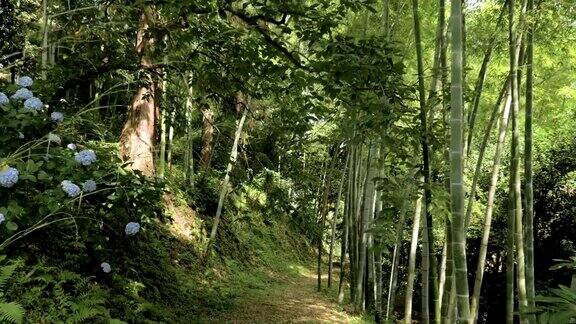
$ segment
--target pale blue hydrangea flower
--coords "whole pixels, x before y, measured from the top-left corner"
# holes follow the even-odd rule
[[[33,97],[32,98],[26,99],[24,103],[24,108],[28,110],[35,110],[37,111],[42,110],[43,106],[43,105],[42,101],[39,98]]]
[[[110,273],[111,271],[111,267],[109,263],[105,262],[104,262],[100,265],[101,267],[103,272],[106,273]]]
[[[31,77],[27,76],[22,76],[24,77],[19,77],[17,81],[17,84],[22,87],[27,88],[31,87],[33,84],[33,80]]]
[[[25,100],[29,99],[33,97],[33,93],[28,89],[26,88],[22,88],[18,90],[10,97],[14,100]]]
[[[9,167],[2,170],[0,170],[0,186],[7,188],[9,188],[16,184],[18,181],[19,171],[15,168]]]
[[[63,113],[59,112],[53,112],[51,115],[51,120],[57,123],[59,123],[63,122],[64,118],[64,117]]]
[[[96,190],[97,189],[97,185],[95,181],[90,179],[83,183],[83,191],[86,192],[92,192]]]
[[[64,180],[63,182],[62,180],[61,186],[63,190],[70,198],[74,198],[78,196],[80,194],[81,190],[77,185],[68,180]]]
[[[140,228],[140,224],[135,222],[130,222],[126,225],[125,229],[125,233],[130,236],[134,235],[139,232]]]
[[[5,94],[1,92],[0,93],[0,107],[6,105],[8,102],[9,104],[9,99],[6,94]]]
[[[68,149],[71,150],[75,151],[77,147],[74,143],[69,143],[67,146]]]
[[[4,214],[0,213],[0,224],[1,224],[5,221],[5,217]]]
[[[84,166],[88,166],[95,162],[97,160],[95,152],[92,150],[83,150],[75,154],[75,161],[80,164]]]
[[[54,143],[61,144],[61,139],[58,135],[51,133],[49,133],[47,137],[48,141]]]

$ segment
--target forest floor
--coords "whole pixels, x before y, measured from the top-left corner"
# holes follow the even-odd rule
[[[348,314],[337,302],[338,272],[334,272],[333,283],[333,288],[326,289],[327,276],[323,277],[324,290],[320,293],[316,291],[317,279],[313,265],[290,265],[287,272],[278,272],[270,271],[266,274],[268,278],[266,285],[259,285],[243,289],[243,293],[236,296],[230,308],[211,318],[201,321],[207,323],[369,323],[365,319]]]

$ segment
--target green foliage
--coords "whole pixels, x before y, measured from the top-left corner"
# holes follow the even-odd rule
[[[13,323],[18,324],[23,322],[25,311],[21,304],[13,301],[9,302],[5,302],[6,294],[6,286],[8,281],[13,277],[15,272],[18,267],[18,263],[9,263],[11,264],[4,265],[0,267],[0,320],[4,322]],[[0,261],[5,261],[5,256],[1,256]]]
[[[554,266],[550,267],[550,270],[557,270],[565,268],[569,269],[573,275],[572,280],[572,287],[561,285],[558,288],[550,289],[549,295],[537,296],[538,307],[534,312],[538,314],[538,322],[544,324],[549,324],[572,323],[576,318],[576,257],[574,256],[567,260],[554,260],[557,262]]]
[[[49,266],[39,263],[31,267],[30,271],[20,272],[9,294],[18,298],[23,307],[28,310],[27,317],[30,322],[57,322],[66,321],[72,323],[82,323],[88,320],[98,323],[110,318],[105,303],[109,295],[92,278],[56,267]]]
[[[560,286],[559,288],[551,290],[552,296],[541,296],[537,297],[537,301],[542,305],[546,305],[541,307],[541,314],[538,315],[538,322],[544,324],[553,324],[572,323],[576,317],[576,290],[565,286]]]
[[[13,323],[17,324],[23,322],[24,314],[25,312],[23,308],[20,304],[13,302],[0,302],[0,319],[2,322]]]

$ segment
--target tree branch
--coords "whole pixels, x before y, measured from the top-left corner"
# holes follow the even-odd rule
[[[260,33],[266,42],[277,50],[287,59],[293,64],[299,68],[306,69],[306,67],[302,63],[295,53],[292,52],[281,44],[278,40],[273,39],[268,29],[264,27],[263,23],[270,21],[268,19],[258,18],[263,16],[250,16],[244,13],[232,10],[233,9],[227,9],[228,12],[237,17],[254,29]],[[282,19],[287,18],[287,13]]]

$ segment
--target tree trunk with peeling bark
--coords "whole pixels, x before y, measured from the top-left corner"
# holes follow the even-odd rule
[[[120,155],[123,161],[128,164],[131,169],[136,170],[147,176],[155,175],[154,156],[156,117],[155,96],[155,85],[150,75],[146,72],[147,78],[137,89],[133,97],[128,113],[128,118],[123,128],[120,138]],[[147,7],[142,10],[140,14],[136,45],[136,51],[141,57],[140,65],[144,69],[148,69],[152,67],[152,63],[148,55],[155,40],[146,35],[152,21],[150,8]]]

